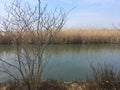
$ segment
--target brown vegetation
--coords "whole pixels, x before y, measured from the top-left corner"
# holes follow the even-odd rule
[[[61,83],[56,81],[50,80],[52,81],[44,81],[40,82],[39,86],[38,86],[37,90],[67,90],[67,89],[64,83]],[[0,84],[0,90],[28,90],[27,85],[24,83],[17,83],[13,82],[15,83],[11,82],[7,82],[9,83]],[[32,87],[32,88],[30,89],[35,90],[34,87],[35,89],[35,85],[33,82]]]
[[[118,43],[116,44],[120,43],[120,31],[118,30],[106,30],[108,29],[102,30],[94,30],[96,29],[90,30],[91,29],[83,30],[84,29],[80,30],[82,29],[78,30],[74,30],[70,29],[72,30],[63,30],[59,32],[56,34],[54,39],[52,41],[51,39],[49,43],[56,44],[87,44],[91,43],[96,44],[103,43],[101,44],[106,43],[110,43],[114,44]],[[0,33],[0,44],[11,44],[13,40],[16,35],[14,31],[13,30],[12,34],[9,34],[9,32]],[[36,40],[32,38],[34,37],[32,36],[31,36],[30,32],[27,31],[23,33],[19,41],[19,43],[23,42],[27,42],[26,41],[30,44],[35,44]],[[48,41],[48,40],[47,36],[45,40]],[[44,32],[39,32],[42,33],[46,33]]]
[[[116,30],[94,30],[96,29],[92,30],[88,29],[89,30],[64,30],[60,32],[57,36],[56,42],[57,40],[58,42],[56,43],[67,43],[78,44],[79,42],[79,44],[83,43],[81,44],[94,43],[120,43],[120,31]]]
[[[93,80],[96,84],[96,86],[94,86],[98,89],[96,90],[120,90],[120,72],[117,72],[112,65],[108,64],[102,64],[104,65],[100,64],[97,64],[96,68],[92,63],[91,66],[93,73]]]
[[[42,81],[39,85],[38,89],[36,90],[100,90],[96,88],[96,84],[92,81],[83,81],[69,82],[60,82],[52,80],[48,81]],[[26,85],[23,83],[19,83],[7,82],[9,83],[4,83],[0,84],[0,90],[28,90]],[[34,85],[33,83],[32,90],[34,90]]]

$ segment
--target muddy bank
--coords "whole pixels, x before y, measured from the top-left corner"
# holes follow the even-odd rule
[[[70,82],[64,82],[50,81],[42,81],[38,89],[39,90],[96,90],[95,85],[95,83],[91,81],[88,82],[84,81]],[[22,83],[18,84],[20,83],[15,83],[9,82],[7,83],[1,83],[0,86],[0,90],[27,90],[27,86],[24,84]],[[33,85],[33,90],[34,90],[34,86]]]

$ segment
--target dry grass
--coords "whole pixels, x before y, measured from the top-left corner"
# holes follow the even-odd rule
[[[63,30],[57,33],[55,37],[55,39],[54,39],[49,43],[58,44],[85,44],[92,43],[96,44],[103,43],[120,43],[120,31],[118,30],[111,30],[103,29],[99,30],[93,29],[85,29],[87,30],[82,29],[78,30],[71,29],[67,30],[69,29],[65,30]],[[8,44],[12,43],[13,40],[15,36],[16,36],[14,32],[13,31],[14,35],[13,37],[11,34],[2,35],[0,32],[0,43],[3,44]],[[28,43],[33,44],[36,42],[28,32],[26,32],[26,34],[25,32],[19,41],[21,42],[28,41]]]
[[[120,43],[120,31],[116,30],[91,30],[87,29],[89,30],[64,30],[58,33],[60,34],[57,35],[56,42],[57,43],[70,43],[74,44],[83,43],[83,44],[90,43],[96,43],[94,44],[99,43]]]
[[[120,71],[116,71],[112,65],[108,64],[102,64],[98,63],[95,67],[93,64],[90,65],[92,70],[93,80],[96,84],[96,86],[94,87],[99,88],[96,90],[120,90]]]
[[[50,81],[42,81],[37,88],[37,90],[67,90],[67,88],[64,83],[63,83],[56,81],[52,80]],[[5,82],[7,83],[1,83],[0,86],[0,90],[29,90],[27,87],[27,85],[23,83],[9,82]],[[31,90],[36,90],[34,87],[34,83],[31,85],[33,85]]]

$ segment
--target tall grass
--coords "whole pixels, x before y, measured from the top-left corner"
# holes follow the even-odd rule
[[[73,43],[77,44],[80,43],[84,44],[89,43],[96,43],[94,44],[99,43],[120,43],[120,31],[116,30],[91,30],[87,29],[89,30],[64,30],[60,32],[59,33],[57,36],[57,40],[56,38],[57,43],[71,43],[75,44]]]
[[[83,30],[85,29],[76,30],[78,29],[65,29],[67,30],[63,30],[57,33],[54,39],[52,39],[50,43],[57,44],[87,44],[91,43],[95,44],[104,43],[118,43],[116,44],[120,43],[120,31],[118,30],[113,30],[103,29],[99,30],[93,29],[94,30],[89,29]],[[11,32],[15,34],[12,35],[7,33],[6,34],[0,33],[0,44],[8,44],[12,43],[13,40],[16,35],[15,32]],[[34,39],[33,39],[32,35],[29,34],[29,32],[27,32],[23,34],[20,39],[19,42],[26,42],[26,41],[31,44],[33,44],[37,41]],[[47,38],[46,39],[47,41]]]

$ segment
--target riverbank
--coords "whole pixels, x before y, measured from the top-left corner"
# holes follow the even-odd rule
[[[55,34],[54,39],[50,40],[49,44],[50,43],[55,44],[119,44],[120,42],[120,31],[118,30],[111,29],[113,30],[105,29],[65,29],[67,30],[62,30],[56,33],[56,36]],[[9,44],[13,43],[14,39],[15,39],[16,35],[17,32],[13,31],[12,33],[10,32],[0,32],[0,44]],[[34,38],[33,40],[34,37],[32,35],[34,34],[29,34],[31,33],[27,31],[26,33],[25,31],[19,39],[19,43],[23,42],[22,43],[25,41],[25,43],[34,44],[36,42]],[[47,37],[44,39],[47,40]],[[42,33],[41,31],[40,33]]]
[[[96,90],[95,83],[94,83],[91,81],[88,82],[84,81],[80,81],[76,82],[78,81],[74,82],[64,82],[50,81],[42,81],[42,82],[39,87],[39,90]],[[0,86],[0,90],[27,90],[27,89],[26,85],[22,84],[23,83],[19,84],[10,82],[6,83],[1,83]]]

